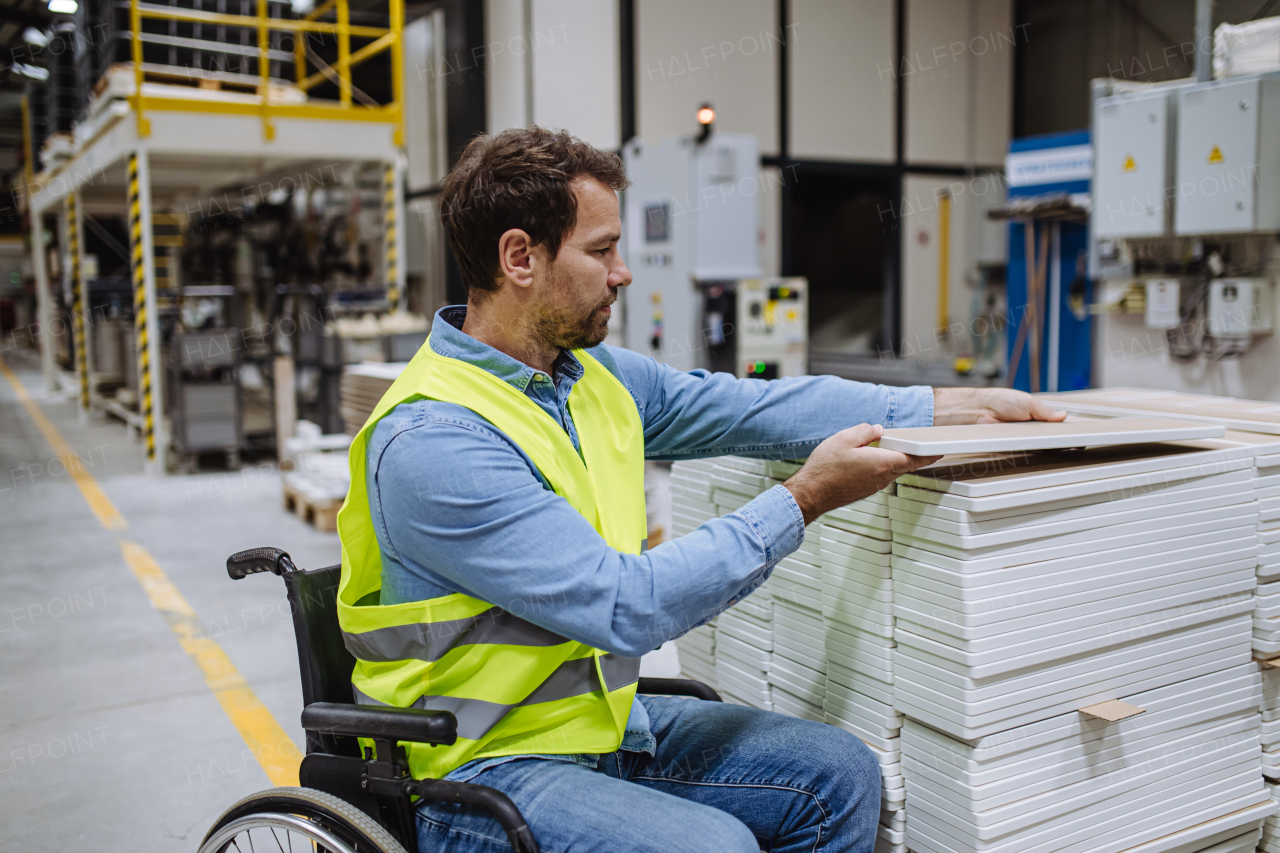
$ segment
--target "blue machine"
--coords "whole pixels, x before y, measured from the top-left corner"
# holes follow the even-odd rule
[[[1019,222],[1010,223],[1007,275],[1008,329],[1008,365],[1014,372],[1013,387],[1023,390],[1066,391],[1088,388],[1091,380],[1092,328],[1088,307],[1092,301],[1092,283],[1087,279],[1088,221],[1043,218],[1033,221],[1034,251],[1038,260],[1043,238],[1047,239],[1048,257],[1045,276],[1044,315],[1040,320],[1039,351],[1039,382],[1031,383],[1031,333],[1021,329],[1028,315],[1027,225]],[[1068,194],[1079,203],[1088,198],[1092,168],[1092,151],[1089,130],[1021,138],[1012,142],[1006,164],[1009,198]]]

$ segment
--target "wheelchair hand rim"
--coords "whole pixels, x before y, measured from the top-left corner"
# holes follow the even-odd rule
[[[296,831],[323,845],[333,853],[356,853],[351,846],[320,825],[310,820],[295,815],[269,812],[261,812],[248,814],[233,821],[220,829],[201,846],[198,853],[218,853],[242,831],[247,829],[274,828]]]

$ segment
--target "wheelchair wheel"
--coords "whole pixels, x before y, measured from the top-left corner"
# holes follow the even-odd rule
[[[332,853],[406,853],[401,844],[367,814],[344,800],[314,789],[281,787],[265,790],[246,797],[229,808],[212,827],[199,848],[199,853],[249,853],[254,850],[325,851]]]

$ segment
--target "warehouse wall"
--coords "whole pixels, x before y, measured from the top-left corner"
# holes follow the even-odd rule
[[[903,356],[930,361],[955,354],[957,342],[963,347],[970,333],[978,265],[1003,265],[1007,251],[1007,225],[987,219],[986,211],[1004,201],[1005,187],[999,173],[988,173],[969,178],[941,176],[908,175],[904,183],[904,195],[894,216],[901,229],[903,292],[910,297],[904,300],[902,323]],[[949,261],[947,335],[938,334],[943,325],[939,316],[940,210],[939,195],[950,194]]]
[[[531,3],[533,38],[533,121],[541,126],[571,129],[574,134],[600,148],[615,150],[620,147],[620,106],[617,16],[617,3],[594,0],[535,0]]]
[[[532,124],[553,128],[563,128],[598,147],[612,150],[621,147],[617,4],[595,0],[530,0],[526,22],[524,0],[486,0],[486,106],[489,132]]]
[[[895,0],[850,0],[838,4],[822,0],[793,0],[791,5],[790,98],[790,153],[797,158],[884,163],[894,163],[896,142],[895,45]]]
[[[756,134],[762,155],[778,154],[778,49],[783,37],[777,17],[777,2],[768,0],[637,0],[635,6],[637,134],[650,143],[696,130],[695,112],[702,103],[711,102],[717,110],[717,131]]]
[[[902,276],[904,295],[902,319],[903,357],[933,361],[942,354],[941,339],[934,333],[944,325],[939,315],[940,257],[940,195],[951,191],[952,178],[910,175],[904,180],[904,199],[897,221],[902,241]],[[964,322],[968,315],[968,288],[965,281],[971,265],[972,251],[967,236],[971,215],[971,197],[957,193],[950,203],[949,278],[948,322]]]
[[[1095,318],[1093,386],[1098,388],[1130,386],[1229,396],[1258,400],[1280,400],[1280,372],[1274,368],[1280,361],[1280,343],[1275,334],[1255,338],[1251,350],[1240,358],[1208,363],[1201,359],[1186,365],[1168,357],[1164,333],[1146,329],[1143,315],[1120,315],[1101,315]],[[1273,327],[1280,327],[1273,318]]]
[[[1019,32],[1013,28],[1012,0],[911,0],[907,4],[906,39],[903,74],[906,98],[905,157],[913,165],[963,165],[969,162],[991,166],[1002,165],[1012,125],[1012,65]]]
[[[949,176],[907,176],[905,193],[884,221],[886,240],[903,239],[901,339],[931,340],[937,320],[936,205],[914,202],[963,177],[964,168],[1000,168],[1012,126],[1012,75],[1015,48],[1022,37],[1013,25],[1013,0],[906,0],[905,63],[895,68],[897,0],[790,0],[790,22],[781,27],[778,0],[634,0],[634,101],[637,135],[653,144],[668,136],[694,132],[696,108],[709,101],[717,110],[716,130],[757,135],[763,157],[779,155],[780,52],[786,44],[790,158],[884,169],[897,163],[897,87],[904,87],[903,166],[953,170]],[[485,0],[487,114],[489,131],[532,123],[565,128],[602,148],[620,147],[622,116],[618,2],[580,0]],[[960,192],[954,205],[951,244],[952,317],[967,321],[970,302],[966,284],[978,251],[970,199]],[[761,193],[760,265],[769,273],[782,272],[782,192],[766,181],[775,190]]]
[[[523,0],[485,0],[485,35],[487,42],[485,57],[487,131],[493,132],[510,127],[521,127],[530,123],[532,111],[527,92],[528,43],[525,37],[524,6]]]

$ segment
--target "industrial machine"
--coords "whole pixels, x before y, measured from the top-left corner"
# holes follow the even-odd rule
[[[1104,79],[1094,82],[1095,199],[1090,238],[1090,268],[1111,295],[1103,305],[1114,311],[1142,312],[1148,329],[1164,332],[1168,356],[1177,361],[1216,360],[1245,354],[1260,335],[1270,335],[1274,327],[1274,247],[1280,228],[1280,72],[1201,81],[1179,80],[1149,84]]]
[[[751,135],[713,133],[714,111],[707,105],[699,110],[700,133],[666,139],[653,147],[636,138],[623,151],[631,186],[625,193],[623,251],[635,279],[624,292],[623,344],[681,370],[703,368],[765,379],[807,373],[808,293],[804,279],[765,278],[759,263],[759,215],[761,183],[758,141]]]
[[[808,321],[808,282],[802,277],[774,277],[708,284],[702,288],[701,327],[704,331],[707,344],[705,358],[700,358],[698,366],[717,372],[730,372],[742,378],[776,379],[781,377],[805,375],[808,371],[807,335]]]
[[[222,328],[204,331],[175,333],[170,344],[168,395],[172,403],[172,429],[173,449],[180,455],[188,470],[195,470],[197,454],[218,451],[226,454],[229,468],[237,467],[243,439],[241,411],[242,405],[240,382],[240,336],[238,330]]]

